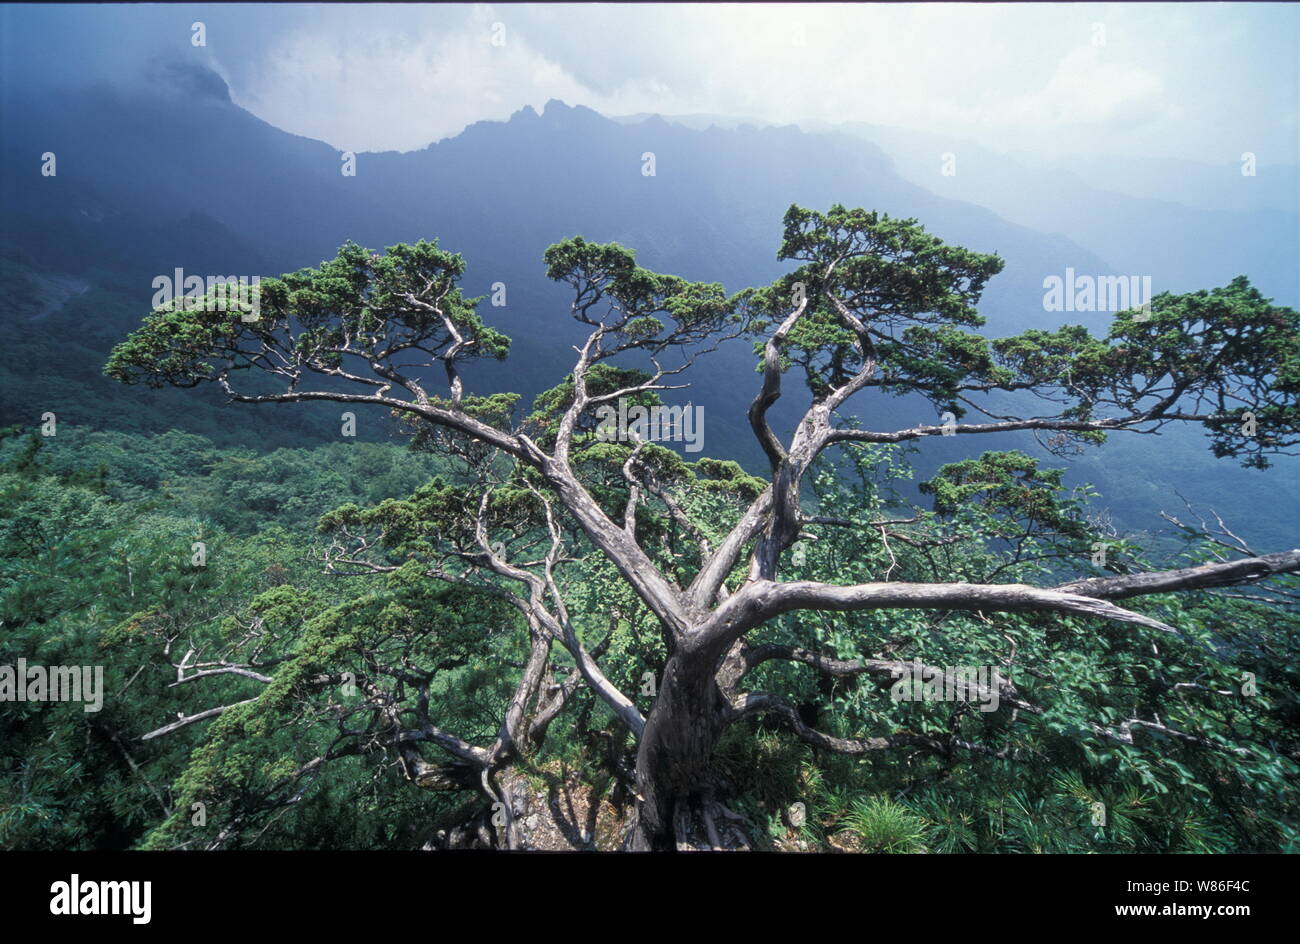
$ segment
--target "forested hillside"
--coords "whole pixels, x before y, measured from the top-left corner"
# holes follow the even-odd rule
[[[158,655],[167,637],[233,649],[257,619],[288,635],[275,644],[289,654],[308,615],[361,599],[350,626],[402,612],[420,613],[439,628],[433,647],[443,664],[438,709],[484,737],[510,694],[509,663],[524,656],[517,620],[434,590],[430,596],[396,581],[322,576],[315,522],[323,497],[369,505],[410,494],[441,468],[438,460],[387,445],[350,444],[256,455],[191,436],[88,433],[71,427],[46,440],[10,429],[2,451],[0,663],[104,664],[109,698],[100,714],[85,714],[79,704],[8,706],[3,714],[0,846],[77,850],[141,845],[186,794],[185,771],[210,735],[200,723],[142,743],[140,736],[186,716],[257,693],[259,685],[236,678],[205,689],[173,686],[176,671]],[[719,748],[718,770],[755,848],[949,852],[1294,850],[1300,825],[1289,801],[1300,716],[1295,668],[1287,662],[1300,641],[1300,620],[1252,602],[1202,595],[1180,604],[1176,621],[1194,639],[1214,638],[1232,657],[1211,673],[1191,651],[1170,650],[1168,677],[1150,673],[1148,641],[1085,636],[1055,621],[1021,617],[1000,623],[1051,687],[1076,693],[1037,729],[1009,740],[995,721],[984,736],[1036,761],[1016,762],[990,755],[835,758],[766,723],[735,730]],[[484,813],[481,793],[413,790],[393,761],[361,757],[323,773],[297,803],[233,843],[262,848],[413,848]],[[1243,768],[1155,736],[1154,751],[1076,742],[1079,712],[1119,685],[1239,685],[1240,670],[1258,673],[1268,697],[1221,708],[1185,703],[1186,723],[1277,746],[1273,759]],[[627,737],[601,704],[588,702],[553,734],[525,771],[537,793],[582,801],[600,810],[602,834],[584,820],[572,824],[569,846],[613,848],[629,796],[610,766]],[[845,733],[869,724],[946,728],[945,706],[894,704],[873,688],[773,666],[808,719],[825,718]],[[248,802],[317,745],[309,716],[295,713],[220,753]],[[946,665],[984,656],[981,620],[949,616],[939,638],[925,621],[890,622],[886,651],[905,655],[919,644],[930,660]],[[768,635],[853,658],[881,626],[839,618],[790,621]],[[850,547],[817,548],[804,566],[851,574],[883,566],[924,573],[928,565],[909,544],[894,542],[890,564]],[[606,651],[622,652],[619,676],[634,692],[662,658],[633,621],[618,621]],[[613,578],[582,568],[583,632],[605,639]],[[976,512],[963,523],[964,543],[945,554],[945,568],[975,574],[991,565],[971,535],[983,526]],[[880,499],[849,489],[829,507],[863,510]],[[880,455],[879,480],[906,473],[895,455]],[[1097,801],[1113,810],[1109,829],[1093,824]],[[207,567],[191,566],[193,541],[207,544]],[[219,829],[195,829],[193,848],[215,840]]]

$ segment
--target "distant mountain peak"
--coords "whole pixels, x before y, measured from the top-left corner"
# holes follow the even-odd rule
[[[549,99],[545,105],[542,113],[543,117],[550,120],[574,118],[607,120],[598,112],[586,106],[580,105],[570,105],[558,99]]]
[[[228,104],[232,103],[229,87],[225,80],[216,72],[205,65],[177,60],[156,63],[151,69],[148,78],[167,91],[187,98]]]

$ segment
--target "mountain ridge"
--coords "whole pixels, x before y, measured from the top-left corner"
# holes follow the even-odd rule
[[[792,203],[823,209],[835,202],[916,218],[944,241],[1004,256],[1005,271],[990,282],[981,307],[993,335],[1077,321],[1103,333],[1111,316],[1104,312],[1056,314],[1043,310],[1043,279],[1067,270],[1103,275],[1116,268],[1065,235],[1051,235],[1005,219],[994,209],[935,193],[898,174],[884,149],[842,132],[805,132],[792,125],[696,130],[665,121],[621,124],[591,109],[551,99],[540,112],[522,107],[507,120],[477,122],[455,136],[417,151],[356,154],[356,177],[342,175],[344,154],[321,142],[283,132],[222,97],[214,81],[190,76],[189,85],[137,96],[91,92],[59,99],[62,109],[3,96],[0,199],[6,222],[0,240],[25,254],[37,268],[90,279],[96,287],[50,320],[71,329],[107,291],[113,300],[89,337],[99,358],[148,312],[151,274],[185,271],[271,275],[318,263],[350,239],[373,248],[434,237],[467,259],[466,294],[487,296],[498,281],[509,288],[505,308],[482,307],[484,320],[515,338],[508,362],[475,365],[464,377],[473,394],[512,389],[530,398],[564,378],[580,333],[569,316],[565,290],[545,279],[541,254],[548,245],[573,235],[628,245],[646,268],[724,284],[729,291],[768,283],[790,267],[775,260],[784,210]],[[763,459],[742,419],[754,392],[753,355],[747,343],[733,343],[707,360],[689,393],[669,396],[708,405],[710,418],[705,450],[760,468]],[[897,424],[933,419],[929,406],[913,399],[866,401],[858,414],[864,423]],[[1198,436],[1148,465],[1154,482],[1181,483],[1193,439],[1207,464],[1212,461]],[[772,414],[777,430],[787,431],[807,393],[792,382]],[[965,444],[926,442],[923,468],[965,456]],[[96,397],[171,404],[163,394],[111,389],[95,384]],[[27,422],[42,395],[6,400],[5,422]],[[35,156],[50,149],[58,153],[58,177],[40,178]],[[1028,437],[1004,437],[981,446],[1036,448]],[[89,409],[70,396],[71,421]],[[647,152],[655,154],[655,175],[643,174]],[[1135,454],[1112,444],[1111,456]],[[1212,478],[1225,482],[1221,463]]]

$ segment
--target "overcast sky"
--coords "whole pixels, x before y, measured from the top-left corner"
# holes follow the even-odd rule
[[[272,124],[350,150],[414,150],[483,119],[504,119],[520,108],[557,98],[614,115],[640,112],[736,114],[771,121],[861,121],[952,134],[998,149],[1043,158],[1134,154],[1227,163],[1252,150],[1262,163],[1296,162],[1300,129],[1300,7],[1295,4],[931,4],[549,5],[198,5],[6,6],[0,9],[2,79],[14,89],[28,82],[138,81],[158,60],[204,61],[227,79],[236,102]],[[205,23],[207,47],[191,45],[191,23]]]

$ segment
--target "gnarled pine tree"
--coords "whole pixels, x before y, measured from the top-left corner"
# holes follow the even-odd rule
[[[337,757],[383,751],[398,754],[409,781],[422,787],[480,789],[496,800],[498,774],[535,749],[576,691],[589,690],[635,741],[627,848],[675,848],[703,823],[712,845],[725,807],[711,789],[710,764],[724,732],[744,719],[768,715],[820,750],[853,754],[907,750],[949,755],[993,749],[961,731],[876,730],[849,737],[823,732],[782,693],[750,689],[760,666],[781,662],[810,667],[827,678],[889,680],[904,663],[866,638],[856,658],[755,637],[789,613],[1041,614],[1041,620],[1180,638],[1181,629],[1161,616],[1168,593],[1255,583],[1300,570],[1300,550],[1256,555],[1243,545],[1204,564],[1157,571],[1088,569],[1087,549],[1097,532],[1059,493],[1060,480],[1020,453],[989,453],[946,467],[922,489],[934,495],[935,513],[872,518],[818,508],[807,479],[823,454],[864,452],[941,435],[967,437],[1027,430],[1046,435],[1055,450],[1102,443],[1108,433],[1149,434],[1172,422],[1203,425],[1217,453],[1263,468],[1269,454],[1295,446],[1300,424],[1300,317],[1270,303],[1240,278],[1223,289],[1154,297],[1148,311],[1119,312],[1106,338],[1074,326],[985,339],[976,305],[1002,260],[944,244],[913,221],[837,206],[824,213],[790,207],[779,257],[799,264],[773,285],[728,296],[722,287],[645,271],[626,248],[571,238],[544,252],[549,277],[573,287],[572,316],[588,331],[569,374],[524,416],[513,394],[468,394],[461,370],[476,357],[505,358],[509,339],[484,324],[458,286],[464,260],[425,241],[374,254],[351,243],[320,267],[261,282],[258,317],[178,303],[155,311],[113,354],[106,372],[127,383],[217,386],[243,404],[327,401],[388,411],[409,421],[416,445],[454,456],[461,474],[371,509],[345,506],[323,516],[327,567],[338,573],[387,575],[415,599],[369,612],[365,601],[308,619],[287,587],[258,602],[258,619],[289,628],[286,655],[258,661],[266,636],[237,658],[191,659],[178,670],[238,675],[264,688],[245,701],[180,718],[150,737],[222,714],[217,741],[249,735],[258,716],[354,683],[360,700],[317,707],[340,732],[328,751],[284,775],[268,796],[289,803],[301,778]],[[691,463],[653,442],[612,442],[598,432],[598,409],[621,401],[651,406],[707,352],[744,335],[759,337],[761,379],[747,419],[771,467],[765,478],[713,458]],[[987,538],[1005,551],[1038,534],[1075,554],[1075,578],[1036,585],[1013,582],[945,580],[890,579],[899,565],[889,544],[929,552],[948,544],[941,519],[974,502],[989,509]],[[527,628],[528,647],[494,736],[474,744],[433,714],[436,674],[475,647],[474,632],[512,614]],[[652,699],[640,697],[589,627],[633,620],[633,610],[647,615],[663,660]],[[793,578],[792,550],[847,528],[867,547],[862,559],[895,561],[865,582]],[[1210,751],[1247,752],[1218,733],[1178,728],[1149,707],[1090,721],[1084,733],[1128,745],[1150,733]],[[945,420],[890,430],[863,429],[849,415],[855,396],[867,394],[926,397]],[[574,612],[571,571],[594,560],[607,564],[628,594],[609,593],[609,613]],[[803,372],[811,402],[786,442],[768,421],[791,369]],[[1033,723],[1045,710],[1014,682],[1009,660],[999,693],[1016,724]],[[454,633],[435,632],[421,621],[479,606]],[[998,415],[990,404],[1009,400],[1047,405],[1041,415]],[[502,845],[523,844],[507,796],[499,820]],[[207,789],[192,771],[192,796]],[[441,363],[446,384],[428,372]]]

